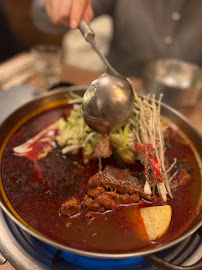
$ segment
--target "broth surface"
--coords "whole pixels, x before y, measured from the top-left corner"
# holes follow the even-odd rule
[[[201,177],[197,167],[197,161],[189,145],[184,143],[178,139],[174,131],[172,133],[170,143],[172,148],[166,151],[166,155],[170,158],[178,157],[178,160],[186,160],[192,169],[191,176],[191,181],[187,184],[174,190],[173,193],[173,199],[169,199],[168,203],[172,208],[172,219],[169,229],[165,235],[156,241],[148,241],[146,235],[145,229],[137,209],[137,205],[120,206],[113,210],[102,213],[89,213],[88,209],[83,209],[81,213],[70,218],[60,215],[60,209],[61,203],[72,197],[81,198],[85,194],[87,182],[91,176],[97,173],[98,169],[98,161],[91,161],[86,165],[83,164],[81,154],[69,153],[63,155],[59,146],[58,146],[46,157],[42,159],[33,161],[24,157],[17,155],[13,152],[13,147],[21,144],[58,119],[65,114],[69,113],[72,106],[68,105],[44,112],[30,120],[13,135],[6,146],[2,160],[2,179],[5,191],[12,205],[22,218],[37,231],[54,240],[71,247],[95,252],[120,253],[133,252],[148,249],[169,242],[177,237],[186,229],[196,216],[196,207],[200,192],[197,188],[197,178]],[[116,161],[113,157],[108,159],[103,160],[103,167],[107,164],[111,164],[117,166]],[[129,166],[131,171],[141,170],[142,166],[137,162]],[[150,206],[153,204],[144,202],[142,206]],[[164,204],[158,202],[156,205]]]

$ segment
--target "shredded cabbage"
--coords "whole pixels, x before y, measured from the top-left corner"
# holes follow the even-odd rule
[[[70,116],[66,120],[62,118],[59,121],[59,134],[57,137],[57,141],[62,147],[66,147],[63,149],[63,153],[73,150],[77,148],[82,148],[83,154],[87,156],[91,155],[94,151],[97,144],[101,138],[101,134],[94,132],[86,123],[82,115],[81,105],[74,104]],[[111,144],[113,148],[120,156],[125,162],[129,163],[133,163],[135,160],[135,146],[136,138],[133,125],[129,121],[126,125],[112,129],[109,135]],[[132,117],[134,118],[136,114],[134,113]]]
[[[125,124],[127,125],[121,127],[112,129],[112,130],[109,135],[110,135],[110,140],[111,144],[114,149],[120,156],[125,162],[129,163],[133,163],[135,160],[135,140],[136,142],[134,131],[133,133],[133,129],[130,123]]]
[[[73,109],[70,115],[67,119],[67,121],[65,121],[62,117],[59,121],[59,128],[58,130],[59,134],[57,137],[57,142],[62,146],[69,146],[73,145],[73,148],[72,147],[66,148],[65,152],[69,150],[70,152],[72,149],[78,148],[82,148],[85,155],[90,155],[94,152],[97,142],[101,139],[101,135],[93,131],[92,130],[86,123],[82,115],[81,106],[82,105],[74,104]]]

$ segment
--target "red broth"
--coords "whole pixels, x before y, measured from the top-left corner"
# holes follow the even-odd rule
[[[148,241],[145,230],[137,210],[137,205],[120,206],[113,210],[102,213],[89,213],[88,209],[83,209],[81,213],[70,218],[60,215],[60,209],[61,203],[73,196],[81,199],[85,193],[88,179],[98,171],[98,161],[91,161],[86,165],[83,164],[81,154],[70,153],[63,155],[59,146],[58,146],[46,157],[40,160],[33,161],[21,156],[17,155],[12,151],[14,147],[24,142],[52,123],[64,114],[70,106],[67,105],[41,113],[29,121],[18,130],[10,139],[5,149],[2,160],[2,179],[5,191],[11,204],[20,216],[33,228],[48,237],[58,242],[71,247],[95,252],[114,253],[123,253],[144,250],[169,242],[177,237],[184,232],[196,216],[196,206],[200,195],[200,191],[197,187],[197,180],[200,176],[196,159],[189,145],[184,143],[176,138],[175,132],[172,132],[170,143],[173,147],[165,153],[171,158],[177,157],[180,160],[186,160],[189,164],[192,170],[191,175],[191,180],[188,184],[173,191],[174,199],[169,199],[168,203],[172,208],[172,219],[169,229],[163,237],[156,241]],[[141,166],[137,161],[134,165],[130,165],[130,169],[134,171],[141,170]],[[104,165],[109,164],[116,165],[116,161],[112,158],[103,161]],[[143,206],[152,206],[145,202]]]

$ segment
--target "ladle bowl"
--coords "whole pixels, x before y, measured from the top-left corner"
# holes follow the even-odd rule
[[[100,133],[106,133],[110,131],[113,127],[122,125],[126,122],[132,111],[134,104],[134,92],[132,86],[128,80],[123,76],[116,71],[109,63],[97,46],[94,39],[95,35],[94,33],[85,20],[83,19],[79,25],[80,30],[87,42],[89,42],[104,64],[106,68],[106,73],[94,80],[86,91],[84,95],[82,107],[83,111],[83,115],[85,120],[90,127],[94,130]]]
[[[117,126],[124,124],[130,115],[134,105],[134,101],[133,92],[131,89],[130,84],[124,77],[111,75],[106,72],[97,79],[93,81],[85,93],[83,99],[83,114],[86,121],[89,126],[94,130],[101,133],[107,133],[112,127]]]

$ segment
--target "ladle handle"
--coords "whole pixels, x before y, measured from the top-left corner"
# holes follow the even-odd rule
[[[86,19],[82,19],[79,25],[79,28],[86,41],[89,42],[94,50],[98,55],[104,64],[106,68],[107,72],[113,75],[118,76],[120,75],[109,63],[108,61],[103,54],[98,48],[94,39],[95,38],[95,34],[93,30],[91,29],[89,25],[85,20]]]
[[[95,35],[94,31],[90,28],[89,24],[87,23],[85,19],[82,19],[79,25],[79,28],[82,34],[86,40],[86,41],[90,43],[94,40],[95,36]]]

